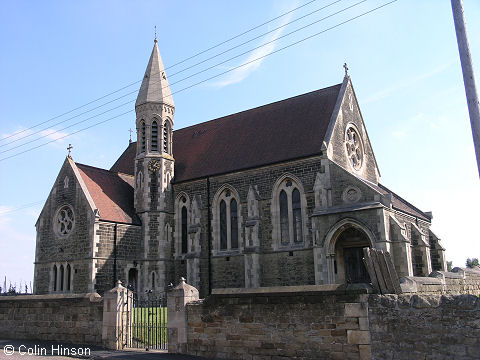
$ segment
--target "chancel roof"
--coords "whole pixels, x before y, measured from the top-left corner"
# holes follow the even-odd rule
[[[114,172],[82,164],[75,163],[92,199],[100,214],[100,219],[109,221],[133,224],[140,224],[140,221],[136,214],[133,206],[134,202],[134,181],[133,176],[122,174],[118,174]]]

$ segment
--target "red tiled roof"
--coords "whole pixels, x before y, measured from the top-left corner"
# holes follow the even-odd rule
[[[339,84],[334,86],[301,95],[178,130],[173,132],[173,155],[175,159],[175,183],[269,164],[319,154],[341,86]],[[133,174],[136,143],[132,143],[109,170]]]
[[[79,172],[94,202],[100,213],[100,219],[110,221],[127,223],[140,224],[140,221],[136,214],[133,206],[134,200],[133,177],[122,175],[106,170],[82,164],[76,163]]]

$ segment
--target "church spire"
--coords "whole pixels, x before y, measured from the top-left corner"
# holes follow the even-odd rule
[[[135,106],[141,105],[147,103],[162,103],[174,107],[174,103],[162,60],[157,45],[157,39],[155,36],[154,45],[144,76],[137,98]]]

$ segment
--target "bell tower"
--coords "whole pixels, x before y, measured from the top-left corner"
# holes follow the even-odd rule
[[[175,108],[169,85],[155,37],[153,48],[138,95],[135,106],[136,115],[137,149],[135,160],[135,179],[134,206],[142,222],[143,252],[143,259],[139,259],[141,263],[139,285],[141,290],[163,291],[165,286],[165,277],[170,256],[168,247],[169,229],[171,206],[167,194],[171,191],[170,182],[174,175],[174,160],[172,150],[172,140]]]

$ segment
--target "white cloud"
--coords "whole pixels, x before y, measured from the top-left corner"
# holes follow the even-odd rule
[[[265,59],[267,55],[271,54],[275,49],[276,45],[276,41],[281,35],[285,27],[282,27],[267,35],[262,39],[262,43],[269,43],[256,49],[241,63],[246,65],[237,68],[228,74],[225,79],[214,84],[216,87],[223,87],[243,81],[246,78],[253,72],[259,68]],[[291,13],[285,17],[280,26],[284,25],[290,21],[293,13]],[[290,9],[281,12],[288,11],[296,7],[297,3],[290,5]],[[235,66],[231,67],[235,69]]]
[[[68,133],[67,132],[63,132],[57,131],[54,129],[47,129],[40,132],[40,134],[41,136],[47,138],[45,139],[53,140],[61,142],[65,141],[64,140],[64,138],[68,136]]]
[[[416,76],[408,78],[400,82],[373,94],[367,98],[362,103],[363,105],[376,102],[383,99],[388,97],[393,93],[401,89],[408,88],[413,88],[415,84],[423,80],[434,76],[443,72],[450,66],[456,62],[456,60],[452,60],[448,62],[438,66],[430,71],[426,72],[422,74],[417,74]]]
[[[39,144],[52,141],[49,145],[57,147],[59,143],[63,143],[65,138],[70,134],[67,132],[63,132],[50,128],[39,131],[30,129],[24,127],[20,127],[11,133],[5,133],[0,136],[5,140],[0,142],[0,151],[5,152],[16,151],[17,149],[21,150],[23,146],[29,147],[30,144],[39,142]]]

